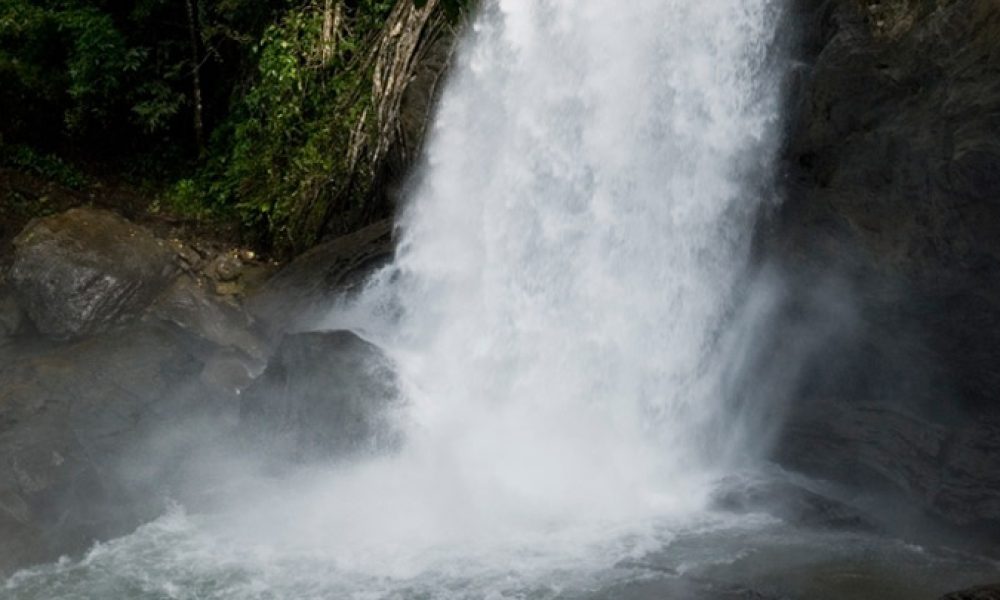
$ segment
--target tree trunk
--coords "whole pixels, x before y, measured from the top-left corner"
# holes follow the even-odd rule
[[[199,48],[199,37],[194,0],[185,0],[191,47],[192,77],[193,121],[194,135],[199,157],[203,156],[205,150],[204,137],[202,92],[200,76],[200,70],[201,64]]]
[[[336,55],[340,37],[340,31],[343,19],[343,3],[339,0],[325,0],[323,15],[323,22],[321,38],[321,62],[324,66],[328,64],[332,58]]]

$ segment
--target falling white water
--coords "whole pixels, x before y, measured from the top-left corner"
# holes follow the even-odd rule
[[[425,161],[402,219],[398,259],[371,288],[348,319],[387,305],[397,306],[402,315],[388,323],[364,317],[367,332],[397,360],[411,412],[409,457],[442,470],[458,502],[482,522],[515,516],[537,522],[612,520],[698,507],[704,481],[753,449],[734,443],[745,439],[728,409],[726,337],[746,263],[752,226],[766,197],[778,117],[777,71],[771,58],[780,8],[777,0],[561,0],[500,0],[486,3],[464,48],[440,107]]]

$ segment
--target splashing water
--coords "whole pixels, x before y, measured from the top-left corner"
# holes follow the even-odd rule
[[[526,518],[530,523],[590,522],[693,509],[701,505],[702,482],[750,451],[727,404],[725,339],[747,258],[751,227],[765,197],[778,120],[777,72],[771,59],[780,6],[775,0],[716,2],[641,0],[636,2],[501,0],[485,6],[443,100],[424,167],[403,220],[398,260],[354,307],[372,337],[396,360],[412,410],[409,453],[445,471],[451,499],[483,520]],[[376,309],[389,305],[401,307],[402,318],[380,326]]]

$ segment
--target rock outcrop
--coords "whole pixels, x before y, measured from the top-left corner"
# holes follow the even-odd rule
[[[217,292],[217,282],[234,277],[230,253],[203,260],[213,273],[186,264],[175,248],[143,228],[107,211],[79,208],[31,222],[17,238],[9,277],[0,282],[0,573],[82,550],[95,541],[126,532],[160,513],[164,501],[185,486],[185,471],[201,449],[236,431],[239,393],[262,368],[271,350],[236,296]]]
[[[875,529],[857,509],[786,480],[777,478],[745,478],[730,476],[719,482],[711,497],[711,505],[714,509],[737,513],[760,513],[772,515],[787,523],[809,528],[846,530],[870,530]]]
[[[197,382],[207,347],[175,328],[164,325],[144,325],[64,344],[25,342],[16,349],[0,347],[0,534],[0,573],[41,560],[52,560],[64,553],[82,550],[94,540],[128,531],[158,513],[169,490],[169,470],[175,465],[165,447],[161,464],[131,464],[150,433],[168,426],[171,420],[188,419],[207,410],[223,410]],[[172,449],[180,456],[188,441]]]
[[[347,331],[293,334],[285,337],[262,375],[240,396],[241,422],[250,438],[266,445],[271,456],[294,460],[354,456],[389,450],[399,443],[398,433],[393,426],[393,409],[397,404],[397,393],[392,365],[378,348]]]
[[[338,294],[348,294],[359,289],[366,277],[379,267],[389,262],[393,256],[392,223],[387,218],[352,234],[339,237],[320,244],[287,264],[254,293],[247,298],[247,310],[261,322],[272,337],[280,337],[281,332],[295,332],[312,327],[328,308],[330,300]]]
[[[34,220],[14,240],[15,251],[9,281],[38,330],[49,336],[67,338],[102,332],[139,315],[170,283],[177,271],[176,263],[168,246],[145,229],[107,211],[85,208],[76,208],[57,215]]]
[[[782,265],[801,299],[827,280],[838,279],[854,322],[829,335],[815,355],[807,358],[800,386],[792,395],[790,420],[776,454],[782,462],[806,473],[860,486],[883,486],[901,494],[934,516],[980,534],[1000,536],[1000,479],[996,462],[1000,405],[1000,193],[1000,15],[993,0],[889,0],[873,3],[839,0],[816,2],[800,1],[806,33],[804,46],[810,66],[797,73],[788,145],[786,202],[764,233],[770,257]]]

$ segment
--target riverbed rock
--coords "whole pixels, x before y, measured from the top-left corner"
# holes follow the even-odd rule
[[[150,307],[147,317],[172,323],[220,347],[237,349],[254,361],[262,361],[266,356],[268,350],[264,341],[256,332],[254,320],[237,304],[217,296],[211,288],[211,282],[188,275],[184,275],[177,278],[169,288]]]
[[[151,434],[220,409],[197,381],[208,349],[201,341],[165,324],[147,324],[67,343],[29,342],[4,352],[0,365],[0,533],[4,534],[0,555],[0,574],[39,561],[82,550],[94,541],[126,532],[159,513],[170,490],[170,475],[195,443],[178,434],[171,445],[161,445],[154,455],[143,450]]]
[[[33,220],[14,240],[15,251],[9,280],[38,331],[57,338],[67,338],[102,332],[137,316],[168,286],[176,272],[174,257],[168,246],[145,229],[107,211],[87,208],[76,208],[57,215]]]
[[[1000,583],[992,585],[981,586],[951,593],[944,596],[939,600],[1000,600]]]
[[[394,411],[398,405],[395,373],[391,363],[378,348],[349,331],[288,334],[282,341],[261,377],[241,395],[241,421],[250,438],[269,448],[269,455],[303,461],[378,453],[390,450],[399,443],[398,433],[393,424]]]
[[[941,600],[1000,600],[1000,583],[993,585],[986,585],[972,588],[958,592],[954,592],[941,597]]]
[[[391,260],[393,251],[391,220],[383,220],[355,233],[339,237],[319,245],[288,263],[247,299],[246,305],[251,314],[262,323],[270,336],[278,339],[283,332],[296,332],[310,329],[330,310],[333,300],[339,296],[352,293],[360,288],[368,275]]]
[[[859,511],[842,502],[810,490],[793,482],[775,478],[730,476],[717,483],[711,498],[711,506],[715,509],[742,514],[747,513],[769,514],[791,524],[811,528],[834,529],[871,530],[875,528]]]

